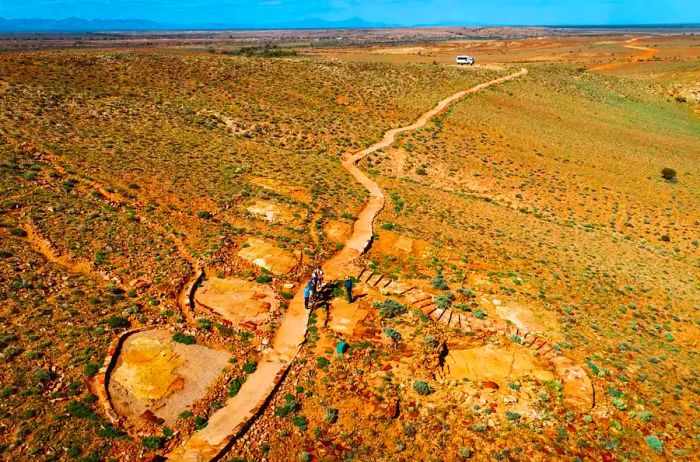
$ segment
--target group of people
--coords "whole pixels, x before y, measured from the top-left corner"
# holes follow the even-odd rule
[[[324,273],[322,267],[317,267],[312,273],[311,278],[308,283],[304,290],[305,308],[309,309],[311,303],[313,303],[315,297],[320,291],[323,287],[324,277]]]
[[[318,295],[323,288],[324,282],[324,272],[321,267],[317,267],[312,273],[311,277],[304,289],[304,301],[306,309],[310,309],[310,307],[314,302],[315,297]],[[344,285],[346,290],[348,302],[353,303],[352,291],[353,287],[353,282],[352,278],[348,276],[345,281]]]

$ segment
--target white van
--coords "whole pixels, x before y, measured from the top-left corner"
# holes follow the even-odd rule
[[[456,61],[457,64],[462,65],[462,64],[467,65],[471,65],[475,64],[475,61],[473,57],[466,55],[459,55],[461,56],[457,56]]]

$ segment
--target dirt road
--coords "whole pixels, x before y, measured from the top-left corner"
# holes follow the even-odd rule
[[[658,49],[637,45],[635,45],[638,41],[648,37],[638,37],[622,42],[626,43],[625,48],[644,51],[644,54],[632,56],[628,61],[609,63],[590,68],[589,71],[599,71],[612,69],[624,66],[624,65],[631,64],[651,59],[658,53]]]
[[[275,335],[270,352],[262,358],[256,371],[248,377],[236,396],[228,399],[225,405],[210,417],[207,427],[195,433],[167,456],[168,460],[194,462],[210,461],[218,458],[225,452],[233,441],[243,435],[251,423],[261,412],[284,377],[292,361],[300,350],[306,335],[309,313],[304,307],[303,284],[291,302]],[[342,165],[360,183],[369,191],[370,197],[355,222],[353,233],[343,249],[323,265],[327,281],[335,281],[349,274],[358,274],[353,262],[369,247],[373,234],[373,222],[384,206],[385,199],[380,187],[361,171],[356,165],[359,160],[376,151],[387,147],[395,141],[396,135],[423,127],[426,123],[452,103],[467,95],[527,74],[526,68],[515,73],[457,93],[440,101],[435,108],[425,113],[411,125],[387,131],[381,141],[343,160]]]

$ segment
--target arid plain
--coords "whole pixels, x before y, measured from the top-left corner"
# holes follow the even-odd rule
[[[694,460],[700,450],[698,343],[700,334],[700,39],[694,34],[624,31],[613,34],[551,35],[544,29],[515,35],[499,30],[474,39],[414,35],[334,44],[277,35],[272,46],[243,44],[239,37],[187,40],[137,38],[85,48],[60,42],[2,42],[0,72],[0,460],[364,461],[523,460]],[[324,267],[327,283],[310,310],[304,310],[303,290],[314,267]],[[476,66],[455,66],[459,53],[475,56]],[[354,282],[351,304],[343,288],[347,276]]]

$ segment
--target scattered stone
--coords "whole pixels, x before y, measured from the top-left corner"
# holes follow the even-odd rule
[[[482,382],[482,388],[488,389],[497,390],[500,388],[498,384],[492,381],[486,381]]]

